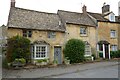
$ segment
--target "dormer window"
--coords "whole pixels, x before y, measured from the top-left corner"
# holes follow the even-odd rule
[[[115,17],[114,13],[111,13],[109,16],[109,20],[115,22]]]

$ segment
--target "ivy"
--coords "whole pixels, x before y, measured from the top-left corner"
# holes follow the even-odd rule
[[[13,61],[17,58],[24,58],[27,62],[30,56],[30,40],[24,37],[18,36],[18,35],[11,38],[8,39],[7,53],[7,56],[6,54],[8,62],[12,62]]]

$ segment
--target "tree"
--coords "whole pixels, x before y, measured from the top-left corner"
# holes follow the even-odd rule
[[[7,53],[6,55],[7,57],[7,61],[10,62],[14,61],[16,58],[24,58],[27,62],[29,60],[30,54],[30,40],[24,37],[18,36],[18,35],[11,38],[8,39]]]
[[[78,63],[84,61],[84,55],[85,49],[85,45],[83,41],[78,39],[70,39],[66,44],[64,49],[64,53],[65,57],[69,57],[67,58],[69,59],[71,63]]]

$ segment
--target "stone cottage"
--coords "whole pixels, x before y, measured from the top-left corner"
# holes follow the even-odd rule
[[[55,59],[59,60],[58,61],[58,64],[62,64],[62,63],[64,59],[63,49],[65,44],[68,40],[73,38],[80,39],[84,41],[86,45],[85,54],[85,56],[89,56],[93,54],[97,54],[95,55],[98,56],[98,51],[102,51],[103,53],[103,58],[109,58],[110,60],[110,50],[116,50],[120,49],[120,38],[118,37],[120,34],[119,29],[120,23],[113,20],[114,21],[109,20],[107,16],[110,15],[115,15],[111,12],[106,14],[102,14],[96,13],[87,12],[87,7],[85,6],[83,6],[82,11],[83,9],[83,13],[72,12],[68,11],[58,10],[57,14],[55,13],[50,13],[37,11],[31,10],[15,7],[15,0],[11,0],[11,6],[8,19],[7,30],[7,38],[14,37],[12,36],[19,35],[25,37],[26,37],[30,40],[32,45],[31,48],[31,55],[32,60],[40,59],[44,59],[49,58],[50,62],[51,62]],[[102,48],[101,46],[102,44]]]

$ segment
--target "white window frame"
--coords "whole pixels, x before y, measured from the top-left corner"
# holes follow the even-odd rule
[[[80,35],[83,36],[87,36],[87,27],[80,27]],[[81,30],[82,28],[82,32]],[[84,32],[83,30],[84,28]]]
[[[116,38],[116,30],[112,30],[110,31],[110,36],[111,38]],[[114,33],[114,34],[113,33]],[[113,35],[114,35],[114,36]]]
[[[115,16],[112,12],[109,16],[109,20],[113,22],[115,22]]]
[[[33,59],[44,59],[48,58],[47,53],[47,45],[34,45],[34,50],[33,55],[32,55]],[[45,51],[46,53],[45,52],[45,57],[38,57],[40,58],[36,57],[36,48],[37,46],[42,47],[46,47]],[[34,55],[34,58],[33,56]]]
[[[118,46],[116,45],[111,45],[111,51],[117,51],[118,50]]]
[[[23,29],[23,37],[25,37],[31,38],[32,36],[32,30],[24,30]],[[25,34],[24,31],[26,32]],[[31,32],[31,33],[30,34],[30,32]],[[25,35],[26,35],[27,36],[25,36]],[[29,35],[30,35],[30,36],[29,37]]]
[[[91,48],[90,45],[85,45],[85,55],[83,56],[91,56],[92,55],[91,52]],[[90,54],[86,54],[88,53],[88,50],[89,52]],[[90,52],[89,50],[87,49],[90,49]]]

